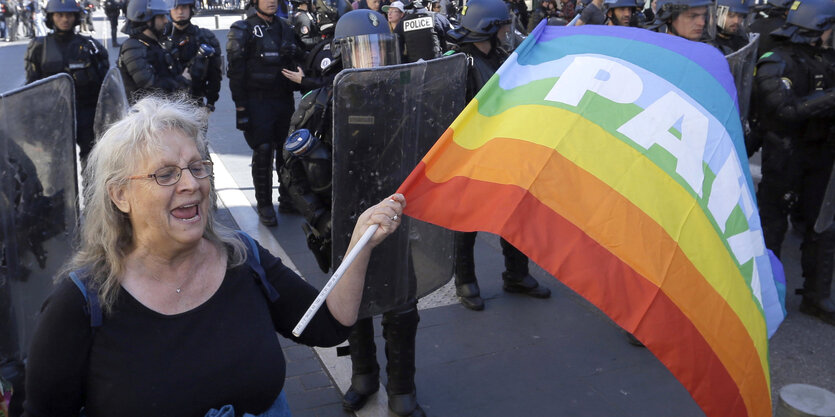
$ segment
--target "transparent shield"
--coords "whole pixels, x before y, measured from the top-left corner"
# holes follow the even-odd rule
[[[1,322],[3,329],[15,328],[13,337],[17,340],[21,352],[25,352],[35,325],[36,314],[52,288],[53,277],[69,255],[72,238],[78,218],[75,139],[75,116],[73,82],[67,74],[60,74],[3,94],[0,98],[0,145],[3,199],[2,234],[4,265],[4,288],[0,288],[0,296],[8,296],[10,308],[0,315],[0,319],[14,322],[10,327]]]
[[[749,42],[746,46],[733,53],[726,56],[737,89],[740,117],[746,121],[750,108],[750,103],[753,86],[753,81],[754,71],[757,59],[757,52],[760,35],[757,33],[748,34]]]
[[[99,95],[94,122],[94,133],[97,141],[110,125],[123,118],[127,113],[129,106],[124,85],[122,79],[120,71],[116,66],[109,70],[104,79],[102,85]]]
[[[466,61],[463,53],[428,61],[362,70],[347,70],[340,73],[334,81],[333,190],[333,243],[334,265],[338,265],[347,248],[354,225],[360,213],[393,193],[465,106]],[[387,311],[427,294],[448,282],[452,275],[452,235],[450,231],[406,217],[397,231],[374,250],[368,269],[360,316],[366,317]]]

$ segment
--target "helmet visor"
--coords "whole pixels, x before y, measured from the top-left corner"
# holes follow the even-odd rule
[[[337,44],[344,68],[369,68],[396,64],[400,63],[400,56],[399,45],[396,34],[386,33],[384,34],[371,34],[352,36],[339,40]]]

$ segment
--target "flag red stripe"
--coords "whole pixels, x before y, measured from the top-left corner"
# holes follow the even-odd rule
[[[688,390],[707,415],[747,416],[748,412],[737,385],[707,341],[693,324],[664,292],[591,238],[587,234],[519,187],[484,182],[462,177],[456,177],[442,184],[433,183],[424,177],[425,164],[421,163],[400,188],[408,191],[406,214],[457,230],[480,230],[499,234],[525,250],[531,258],[575,291],[599,307],[610,317],[624,327],[635,327],[635,333],[671,371]],[[452,211],[470,214],[450,219],[434,204],[456,205]],[[525,222],[505,222],[513,213],[525,213]],[[648,308],[636,328],[635,310]],[[503,203],[520,201],[518,207]],[[522,242],[536,242],[533,246]],[[758,360],[753,354],[750,360]]]

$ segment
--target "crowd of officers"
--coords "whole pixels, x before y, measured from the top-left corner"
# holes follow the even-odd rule
[[[331,270],[331,104],[333,76],[344,68],[361,68],[433,59],[451,51],[468,55],[466,98],[471,99],[507,58],[512,47],[543,19],[553,26],[595,24],[639,27],[711,44],[727,55],[747,45],[751,30],[762,33],[747,139],[749,156],[762,147],[762,180],[757,194],[767,247],[779,256],[789,217],[803,226],[802,266],[805,279],[801,311],[835,325],[835,306],[830,297],[835,251],[835,226],[819,233],[812,230],[835,157],[835,52],[831,49],[835,7],[833,0],[773,0],[757,6],[746,0],[655,0],[647,7],[636,0],[542,0],[532,11],[520,0],[470,0],[465,4],[449,0],[411,1],[361,0],[352,4],[342,0],[293,0],[288,19],[281,18],[282,0],[250,0],[247,17],[231,25],[226,46],[227,76],[235,109],[235,120],[252,152],[252,174],[259,220],[268,227],[278,225],[273,204],[273,169],[279,173],[278,211],[304,215],[307,243],[324,271]],[[122,31],[130,37],[122,44],[117,61],[130,101],[149,93],[186,93],[211,112],[219,96],[223,64],[221,46],[212,32],[191,23],[196,0],[175,0],[173,8],[161,0],[107,0],[104,7],[114,30],[120,10],[128,17]],[[27,83],[64,71],[75,79],[77,98],[77,136],[83,162],[93,143],[92,123],[98,92],[108,68],[108,51],[98,41],[75,32],[82,13],[75,0],[48,0],[46,20],[52,34],[32,40],[25,58]],[[386,346],[389,408],[398,415],[424,415],[414,396],[414,352],[418,315],[415,300],[384,314],[383,324]],[[358,411],[380,386],[371,318],[359,321],[349,339],[353,368],[352,385],[344,397],[344,408]],[[475,233],[455,233],[455,285],[462,304],[473,311],[485,309],[475,274],[474,252]],[[502,239],[506,270],[502,275],[505,291],[546,299],[551,293],[529,274],[527,256]],[[297,108],[293,96],[297,90],[304,94]]]

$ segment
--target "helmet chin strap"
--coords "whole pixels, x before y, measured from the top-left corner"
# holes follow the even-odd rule
[[[190,24],[191,17],[185,19],[177,21],[173,21],[174,24],[181,26],[186,26],[189,24]]]

